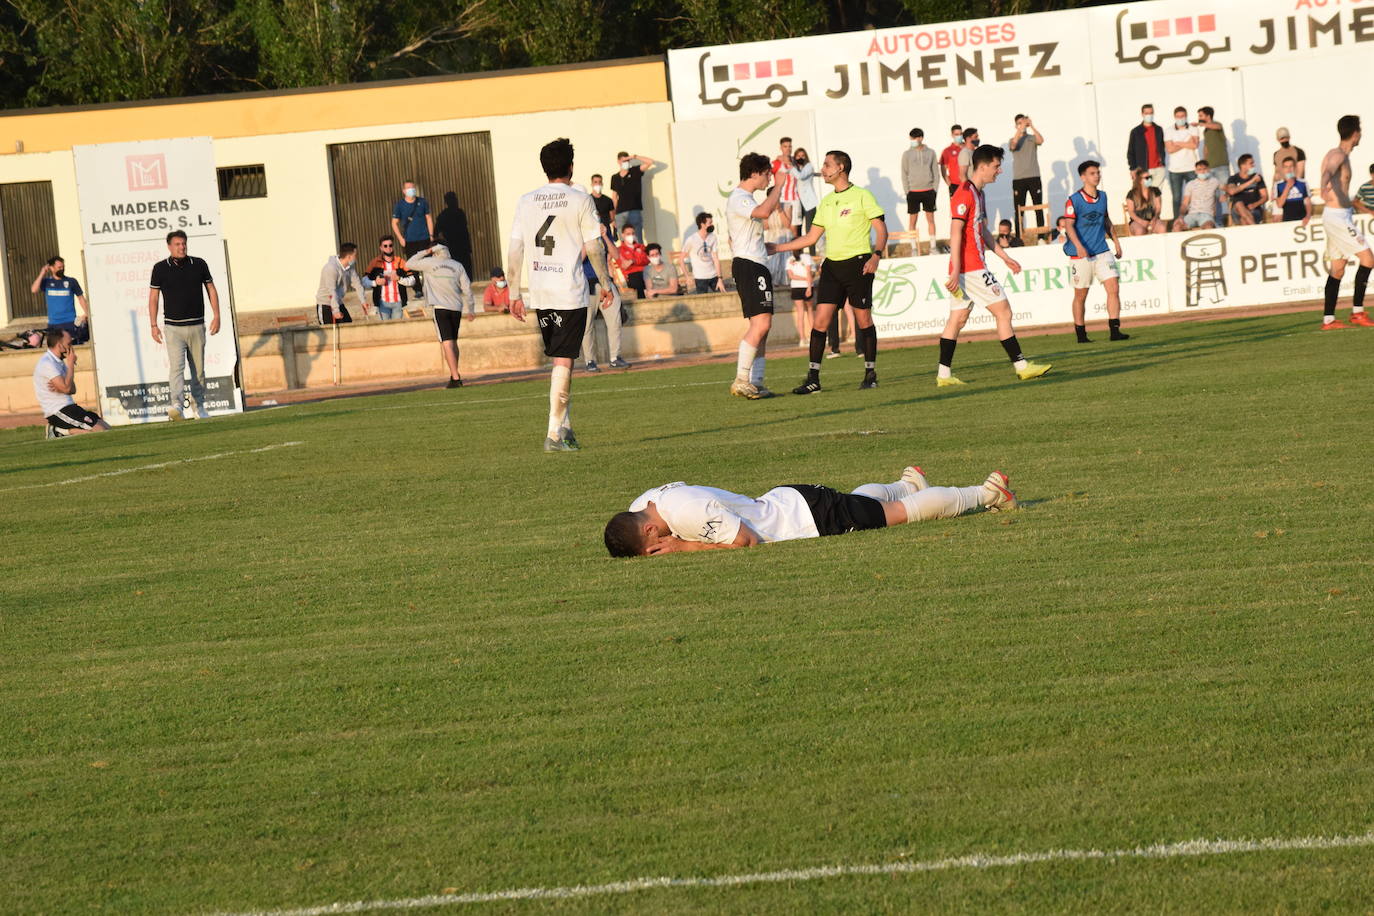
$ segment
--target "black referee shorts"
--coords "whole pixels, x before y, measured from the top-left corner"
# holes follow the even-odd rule
[[[826,486],[810,485],[785,485],[801,493],[808,505],[820,536],[836,535],[855,531],[887,527],[885,514],[882,503],[870,497],[851,493],[842,493]]]
[[[816,302],[823,304],[843,305],[846,301],[856,309],[870,309],[872,305],[872,296],[875,274],[865,274],[862,269],[872,254],[864,254],[842,260],[827,259],[823,262],[816,290]]]

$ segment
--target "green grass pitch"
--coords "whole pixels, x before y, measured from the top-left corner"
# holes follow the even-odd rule
[[[936,393],[933,347],[880,353],[881,389],[861,393],[855,357],[825,362],[822,394],[751,403],[728,397],[728,365],[575,377],[573,418],[584,452],[544,455],[545,380],[288,406],[237,417],[43,443],[33,428],[0,432],[6,568],[0,587],[0,911],[223,912],[571,885],[1070,849],[1117,849],[1194,839],[1356,835],[1374,827],[1374,642],[1370,388],[1374,332],[1319,333],[1310,313],[1142,328],[1129,343],[1078,346],[1067,336],[1025,338],[1028,355],[1056,363],[1049,377],[1017,383],[997,342],[962,344],[955,369],[970,387]],[[490,904],[484,910],[602,912],[1370,911],[1374,904],[1374,847],[1149,860],[1086,861]],[[603,522],[648,486],[681,479],[756,495],[777,484],[890,482],[913,461],[936,483],[977,484],[993,467],[1008,471],[1025,509],[759,548],[614,562],[600,545]],[[769,385],[785,391],[805,373],[795,350],[769,361]]]

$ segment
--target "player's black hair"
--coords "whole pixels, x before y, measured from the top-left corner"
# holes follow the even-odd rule
[[[1360,117],[1357,115],[1345,115],[1340,118],[1337,123],[1337,128],[1340,139],[1345,140],[1350,139],[1354,133],[1361,131]]]
[[[1254,161],[1253,155],[1247,153],[1240,156],[1237,160],[1237,164],[1238,166],[1244,163]]]
[[[771,161],[766,156],[756,153],[748,153],[741,158],[739,166],[739,176],[741,181],[747,180],[757,174],[771,172]]]
[[[699,228],[705,224],[709,220],[713,218],[710,213],[704,211],[697,214],[695,218],[695,225]]]
[[[662,246],[658,243],[651,243],[646,246],[646,253],[651,253],[655,251],[662,251]]]
[[[378,238],[378,244],[380,245],[387,242],[393,242],[394,246],[394,241],[392,235],[384,235]]]
[[[912,128],[908,135],[912,139],[924,138],[924,131],[918,127],[916,128]]]
[[[837,150],[831,150],[826,152],[826,156],[833,158],[835,162],[842,170],[847,175],[852,171],[852,161],[850,156],[843,151]]]
[[[1096,167],[1100,168],[1100,163],[1093,160],[1086,160],[1078,166],[1077,172],[1080,177],[1090,168]]]
[[[644,539],[641,527],[644,520],[641,513],[624,511],[612,517],[607,523],[604,534],[605,545],[612,557],[632,557],[640,555],[644,545]]]
[[[985,163],[994,161],[1001,162],[1004,157],[1004,152],[1002,148],[994,144],[986,144],[978,147],[974,149],[971,155],[971,165],[974,169]]]
[[[548,179],[555,180],[568,178],[572,172],[574,156],[573,144],[566,138],[559,138],[544,145],[540,151],[540,163]]]
[[[50,349],[60,344],[64,336],[69,335],[70,331],[65,328],[47,328],[44,337],[45,346]]]
[[[166,236],[165,240],[168,245],[175,238],[181,238],[182,240],[186,240],[187,236],[185,232],[179,229],[169,232]]]

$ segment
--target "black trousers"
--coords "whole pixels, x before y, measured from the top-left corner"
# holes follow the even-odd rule
[[[1019,236],[1022,231],[1022,215],[1019,208],[1025,204],[1025,200],[1029,197],[1032,204],[1039,205],[1044,204],[1042,179],[1038,178],[1013,179],[1012,185],[1014,212],[1014,232]],[[1035,213],[1038,227],[1043,228],[1046,224],[1045,211],[1038,209]]]

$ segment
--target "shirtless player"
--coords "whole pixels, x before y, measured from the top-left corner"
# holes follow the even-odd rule
[[[1374,265],[1374,252],[1355,226],[1349,189],[1351,174],[1350,154],[1361,140],[1360,118],[1356,115],[1345,115],[1336,123],[1341,142],[1327,153],[1322,162],[1320,192],[1324,206],[1322,221],[1326,237],[1326,255],[1329,262],[1329,275],[1326,283],[1323,330],[1345,328],[1355,325],[1374,327],[1374,323],[1365,312],[1363,301],[1369,277]],[[1347,260],[1356,260],[1359,264],[1355,278],[1349,324],[1337,320],[1335,314],[1340,284],[1344,274]]]

